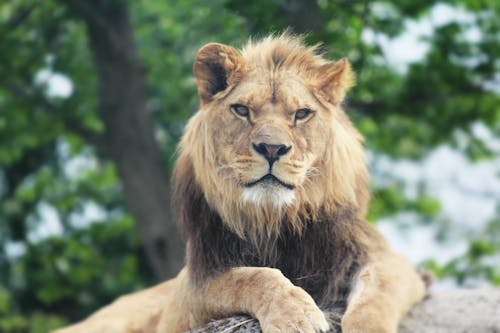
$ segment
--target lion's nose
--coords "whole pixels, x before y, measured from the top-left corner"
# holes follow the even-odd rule
[[[256,152],[261,155],[264,156],[271,166],[277,160],[282,156],[286,155],[291,149],[291,146],[287,146],[283,144],[277,144],[257,143],[259,144],[252,143],[253,147]]]

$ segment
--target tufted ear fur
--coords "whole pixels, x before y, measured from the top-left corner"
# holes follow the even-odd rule
[[[335,63],[329,63],[321,67],[319,72],[321,76],[319,88],[329,101],[335,104],[339,104],[343,101],[348,90],[355,85],[355,75],[347,58],[343,58]]]
[[[244,64],[243,58],[237,49],[226,45],[215,43],[211,43],[204,46],[198,53],[194,67],[194,70],[198,86],[199,93],[202,105],[211,101],[214,95],[231,87],[239,81],[242,75]]]

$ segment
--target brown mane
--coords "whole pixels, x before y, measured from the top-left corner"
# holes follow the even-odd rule
[[[322,103],[332,110],[334,129],[328,134],[333,144],[317,166],[322,172],[298,190],[298,204],[280,210],[264,207],[257,209],[245,207],[238,199],[234,185],[220,177],[218,161],[219,148],[213,142],[213,135],[224,135],[224,131],[218,131],[215,109],[239,82],[244,79],[246,71],[259,70],[266,72],[295,71],[314,85],[321,87],[317,72],[334,71],[333,64],[317,54],[317,47],[303,47],[302,39],[285,34],[277,37],[269,37],[259,42],[251,42],[242,49],[240,64],[236,59],[241,56],[236,52],[227,55],[235,74],[231,77],[217,67],[217,75],[224,78],[229,83],[216,85],[211,82],[207,92],[200,91],[201,97],[215,95],[207,102],[202,103],[202,109],[191,119],[180,147],[180,154],[175,173],[175,207],[180,210],[180,222],[188,236],[188,264],[195,280],[202,280],[233,267],[242,266],[265,266],[278,268],[297,285],[302,286],[320,302],[335,300],[339,305],[345,305],[345,298],[349,290],[347,282],[367,258],[367,245],[372,237],[378,237],[370,226],[362,220],[369,200],[368,175],[361,137],[337,102],[323,98]],[[335,90],[334,99],[343,94],[354,82],[352,71],[348,67],[339,84],[343,85],[341,90]]]
[[[229,229],[215,210],[210,208],[200,187],[194,179],[193,167],[188,164],[183,166],[176,190],[176,205],[180,213],[180,221],[188,237],[188,265],[193,283],[201,287],[206,280],[223,273],[230,268],[246,266],[278,268],[296,285],[305,289],[322,308],[335,309],[340,312],[344,311],[351,288],[351,283],[359,269],[367,262],[372,243],[383,244],[379,235],[372,226],[356,217],[356,212],[351,209],[339,209],[332,215],[322,211],[318,221],[303,221],[304,227],[300,235],[285,227],[281,233],[272,238],[263,238],[259,244],[241,238]]]

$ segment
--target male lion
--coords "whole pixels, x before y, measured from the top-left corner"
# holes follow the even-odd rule
[[[212,43],[205,46],[199,51],[194,68],[201,101],[201,110],[190,119],[180,146],[180,154],[175,173],[175,194],[180,223],[187,233],[187,265],[176,278],[152,288],[122,298],[80,323],[59,332],[183,332],[201,325],[212,319],[245,312],[258,319],[264,333],[287,332],[310,333],[329,330],[329,326],[321,309],[340,308],[344,313],[341,324],[344,333],[396,333],[399,322],[411,307],[425,296],[424,283],[406,258],[393,252],[383,238],[365,218],[369,197],[369,178],[361,136],[341,108],[346,92],[354,83],[354,76],[347,59],[331,62],[319,55],[316,47],[305,47],[299,37],[284,34],[276,37],[268,37],[256,43],[250,42],[241,52],[230,46]]]

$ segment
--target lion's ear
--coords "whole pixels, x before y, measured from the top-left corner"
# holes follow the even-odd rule
[[[348,90],[355,85],[355,75],[347,58],[343,58],[335,63],[330,63],[322,66],[320,69],[319,74],[321,78],[319,82],[319,88],[333,104],[339,104],[343,101]]]
[[[216,43],[211,43],[204,46],[198,53],[194,67],[195,73],[202,105],[212,100],[213,96],[238,82],[242,74],[244,62],[242,57],[238,50],[230,46]]]

